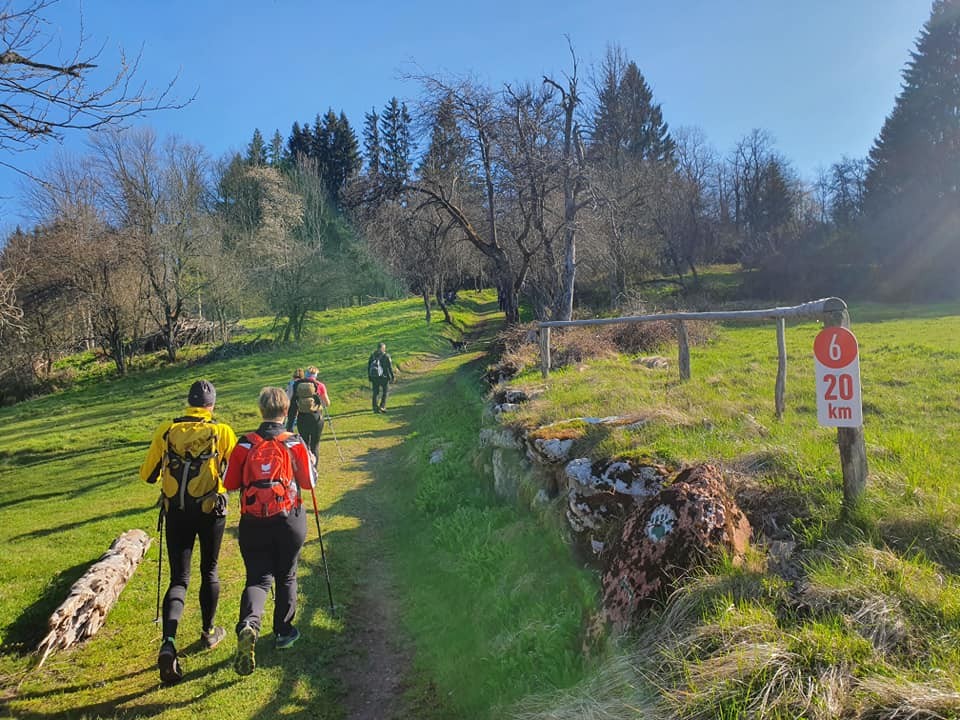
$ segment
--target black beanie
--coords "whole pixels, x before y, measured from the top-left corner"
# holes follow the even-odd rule
[[[188,405],[195,407],[214,406],[216,398],[216,391],[213,385],[206,380],[198,380],[192,384],[188,396]]]

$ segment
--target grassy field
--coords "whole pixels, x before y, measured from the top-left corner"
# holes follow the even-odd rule
[[[692,349],[692,381],[679,383],[673,354],[670,370],[649,370],[622,357],[590,361],[552,373],[545,393],[520,411],[516,422],[533,427],[576,415],[595,416],[646,411],[654,421],[639,429],[587,432],[574,452],[595,456],[651,455],[674,464],[715,460],[731,469],[762,522],[777,521],[799,545],[786,575],[769,572],[759,550],[744,566],[721,565],[686,587],[637,631],[637,637],[573,695],[536,704],[529,717],[954,717],[960,713],[960,532],[960,484],[957,480],[960,446],[960,307],[852,307],[853,329],[860,343],[866,442],[870,475],[864,506],[849,523],[840,522],[841,476],[835,430],[817,425],[812,350],[817,324],[788,326],[787,415],[781,423],[774,416],[776,344],[774,327],[718,327],[712,340]],[[530,386],[542,384],[538,372],[531,367],[521,379]]]
[[[453,355],[441,334],[456,335],[454,328],[424,324],[418,300],[324,313],[311,317],[312,336],[298,347],[206,365],[154,368],[123,378],[79,383],[75,389],[0,410],[5,435],[0,454],[0,539],[5,553],[0,568],[0,716],[23,718],[165,717],[344,717],[346,702],[343,673],[368,661],[353,642],[364,619],[357,611],[360,595],[389,592],[397,607],[398,627],[388,629],[407,650],[406,694],[395,703],[400,717],[481,717],[549,683],[568,686],[583,676],[576,649],[583,606],[593,603],[594,588],[561,548],[538,543],[532,520],[494,502],[469,460],[480,417],[479,353]],[[330,613],[313,521],[301,563],[299,627],[306,637],[293,652],[277,654],[267,638],[258,650],[258,670],[251,680],[240,680],[232,670],[233,637],[211,652],[200,652],[196,585],[190,588],[179,640],[187,676],[177,687],[160,688],[155,666],[160,630],[154,623],[157,547],[151,549],[97,637],[80,648],[52,656],[39,671],[29,653],[43,634],[46,619],[73,583],[121,531],[137,526],[154,533],[156,489],[139,482],[136,474],[155,424],[180,412],[190,381],[209,377],[218,387],[217,416],[241,432],[256,427],[255,397],[262,385],[284,385],[293,366],[316,363],[332,397],[335,429],[347,462],[340,464],[328,429],[321,444],[322,478],[317,492],[337,612]],[[365,368],[367,355],[382,338],[400,369],[387,416],[370,413]],[[244,574],[236,542],[236,513],[232,511],[221,557],[220,623],[233,629]],[[457,306],[457,324],[475,328],[497,304],[491,295],[472,296]],[[444,463],[429,465],[429,453],[438,443],[449,449]],[[372,589],[369,568],[382,560],[388,572]],[[539,596],[543,587],[561,601],[560,610]],[[510,538],[525,542],[522,552],[508,543]]]
[[[787,415],[774,419],[775,331],[773,327],[717,327],[708,342],[692,348],[692,381],[680,383],[674,370],[647,370],[622,357],[591,360],[552,373],[544,394],[521,410],[516,421],[531,426],[578,416],[644,412],[654,420],[638,430],[588,431],[576,451],[594,456],[651,455],[675,464],[717,460],[729,468],[755,517],[799,543],[787,567],[772,571],[760,546],[740,566],[723,560],[696,577],[630,634],[590,657],[580,654],[585,624],[596,610],[597,575],[579,567],[560,538],[530,516],[496,501],[474,455],[481,414],[482,343],[471,343],[469,353],[451,355],[442,325],[424,326],[418,300],[317,314],[309,338],[297,347],[203,366],[145,367],[129,378],[81,382],[69,391],[0,410],[4,431],[0,467],[0,715],[20,718],[169,717],[344,717],[351,697],[342,670],[365,665],[364,651],[353,642],[364,630],[364,606],[379,592],[394,611],[405,692],[395,705],[397,718],[711,718],[960,717],[960,485],[957,481],[960,392],[960,307],[852,307],[853,328],[860,342],[869,479],[864,507],[848,522],[840,522],[841,478],[835,430],[817,427],[812,362],[813,323],[788,326]],[[157,550],[153,547],[96,639],[35,669],[28,653],[42,635],[46,618],[74,581],[121,530],[155,527],[155,490],[136,481],[136,472],[155,424],[178,412],[191,380],[206,375],[218,385],[218,416],[242,431],[256,426],[255,396],[263,384],[284,384],[292,366],[316,363],[331,392],[337,434],[347,461],[340,464],[328,432],[321,449],[324,470],[318,497],[337,610],[330,614],[313,525],[301,564],[301,646],[282,657],[265,642],[253,680],[239,680],[231,668],[233,640],[210,652],[198,651],[199,614],[192,587],[181,633],[188,679],[174,688],[159,688],[155,665],[160,630],[153,624]],[[381,338],[401,368],[387,417],[369,413],[364,360]],[[230,628],[236,620],[242,576],[233,514],[222,554],[220,622]],[[488,338],[495,298],[470,295],[457,309],[458,327]],[[533,367],[518,378],[518,384],[543,385]]]

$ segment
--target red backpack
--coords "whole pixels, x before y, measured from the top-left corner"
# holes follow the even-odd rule
[[[245,435],[251,446],[244,463],[241,502],[241,514],[259,518],[266,518],[278,516],[286,517],[301,506],[300,491],[294,475],[294,462],[292,453],[286,442],[294,433],[285,432],[271,439],[266,439],[255,433]]]

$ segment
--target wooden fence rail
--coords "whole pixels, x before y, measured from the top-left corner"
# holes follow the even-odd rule
[[[785,319],[821,319],[825,326],[838,326],[849,327],[849,316],[846,302],[839,298],[831,297],[792,306],[749,310],[726,311],[678,312],[624,317],[542,322],[538,324],[540,331],[541,371],[544,378],[548,378],[551,367],[550,344],[551,329],[556,328],[671,321],[676,323],[678,342],[678,367],[681,380],[690,380],[691,372],[688,336],[685,321],[698,320],[721,322],[741,322],[758,323],[775,321],[777,332],[778,368],[774,393],[776,417],[782,419],[785,409],[786,374],[787,360],[785,336]],[[863,427],[855,428],[837,428],[844,482],[844,507],[848,510],[855,505],[865,486],[867,471]]]

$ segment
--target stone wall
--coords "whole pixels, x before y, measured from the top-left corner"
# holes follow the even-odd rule
[[[497,392],[487,409],[479,439],[487,474],[491,476],[497,496],[530,508],[552,527],[560,528],[602,572],[606,614],[615,625],[625,626],[659,596],[669,592],[690,569],[718,552],[743,553],[751,533],[750,525],[729,492],[722,469],[709,465],[679,470],[660,463],[629,458],[593,459],[576,455],[576,439],[591,427],[631,428],[651,421],[651,414],[603,417],[578,417],[526,431],[515,429],[509,419],[530,396],[521,390],[504,389]],[[668,559],[669,568],[659,566],[658,558]],[[674,522],[660,522],[668,514]]]

